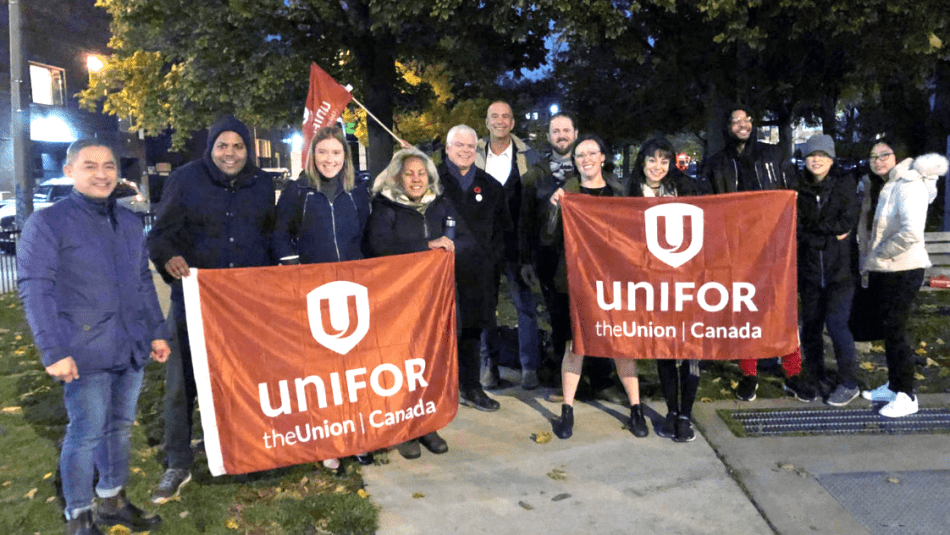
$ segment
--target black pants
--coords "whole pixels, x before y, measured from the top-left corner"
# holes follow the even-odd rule
[[[826,325],[832,342],[837,363],[837,382],[849,388],[856,388],[856,356],[853,337],[848,325],[854,293],[854,287],[851,281],[830,283],[823,288],[808,281],[799,281],[799,293],[801,300],[801,310],[802,326],[801,339],[804,364],[812,380],[818,381],[825,378],[823,331]]]
[[[463,328],[459,330],[458,341],[458,357],[459,383],[461,392],[465,392],[477,389],[481,389],[480,378],[480,354],[479,349],[481,341],[482,328]]]
[[[171,353],[165,367],[164,418],[165,424],[164,448],[168,468],[190,469],[194,459],[194,454],[191,444],[197,393],[187,328],[181,282],[176,280],[172,286],[171,306],[168,321],[173,330],[173,337],[170,345]]]
[[[906,338],[906,326],[915,297],[923,281],[924,269],[919,269],[891,272],[869,272],[868,291],[877,297],[877,305],[881,319],[888,371],[889,388],[894,391],[912,395],[915,369],[915,357]]]
[[[656,363],[662,390],[667,407],[669,413],[677,413],[691,418],[691,412],[697,393],[699,381],[698,370],[698,361],[692,360],[658,359]]]

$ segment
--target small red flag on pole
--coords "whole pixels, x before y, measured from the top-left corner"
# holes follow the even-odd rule
[[[352,99],[350,92],[338,83],[315,63],[311,63],[309,90],[306,103],[302,130],[303,140],[302,161],[306,161],[307,154],[310,142],[317,130],[321,128],[332,124],[341,116],[344,109]]]

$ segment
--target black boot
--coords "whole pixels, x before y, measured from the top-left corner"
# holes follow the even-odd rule
[[[573,408],[571,405],[563,404],[561,406],[561,414],[560,418],[552,420],[553,433],[560,439],[566,439],[572,436],[573,425],[574,421],[573,416]]]
[[[74,518],[67,521],[66,535],[103,535],[96,525],[93,520],[93,511],[90,509],[81,512]]]
[[[124,488],[117,496],[110,498],[105,498],[101,500],[98,510],[98,523],[108,526],[122,525],[134,532],[147,531],[157,528],[163,520],[157,515],[149,515],[144,511],[127,501]]]
[[[642,408],[640,404],[636,404],[631,407],[629,426],[630,431],[638,438],[642,438],[648,436],[649,433],[643,413]]]

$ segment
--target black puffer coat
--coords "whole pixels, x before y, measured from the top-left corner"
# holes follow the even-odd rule
[[[852,279],[851,264],[851,242],[854,238],[853,234],[859,211],[859,203],[855,194],[856,182],[850,174],[842,172],[838,166],[834,164],[825,180],[816,183],[806,169],[799,181],[797,206],[798,212],[797,236],[798,242],[798,271],[799,285],[816,285],[823,288],[833,282],[844,282]],[[837,239],[843,234],[849,234],[845,239]]]
[[[424,215],[413,207],[402,204],[378,193],[374,196],[371,214],[366,229],[366,248],[369,256],[374,257],[420,252],[428,250],[428,242],[445,235],[444,221],[450,214],[455,217],[448,202],[440,195],[426,206]]]

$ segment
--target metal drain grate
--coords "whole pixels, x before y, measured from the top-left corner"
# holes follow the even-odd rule
[[[950,432],[950,412],[945,408],[923,408],[918,413],[906,417],[894,419],[881,416],[873,409],[830,409],[751,411],[743,410],[730,412],[731,417],[742,425],[747,436],[772,436],[794,434],[833,435],[876,434],[913,434],[943,432]]]

